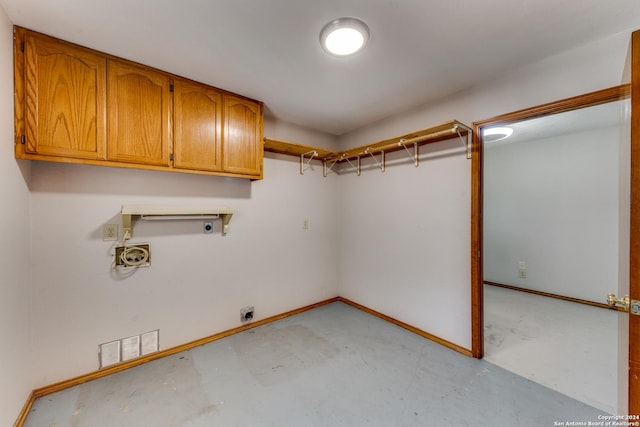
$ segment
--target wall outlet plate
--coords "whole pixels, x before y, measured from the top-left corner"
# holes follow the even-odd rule
[[[118,224],[104,224],[103,227],[103,241],[117,241],[118,239]]]
[[[203,224],[204,233],[207,234],[212,234],[213,232],[213,223],[209,221],[205,221]]]
[[[254,306],[246,306],[240,310],[240,318],[242,323],[247,323],[252,321],[254,317]]]

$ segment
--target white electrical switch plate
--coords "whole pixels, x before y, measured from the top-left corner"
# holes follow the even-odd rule
[[[99,368],[103,368],[120,362],[120,341],[113,341],[106,343],[99,345]]]
[[[304,219],[303,224],[303,229],[309,229],[309,221],[308,219]]]
[[[136,358],[140,356],[140,336],[133,336],[131,337],[125,338],[121,340],[122,344],[122,361],[124,361]]]
[[[141,355],[144,355],[156,352],[158,351],[158,341],[159,329],[154,331],[148,332],[141,335]]]
[[[519,264],[519,269],[521,270],[525,270],[526,268],[526,262],[522,261],[520,261]]]

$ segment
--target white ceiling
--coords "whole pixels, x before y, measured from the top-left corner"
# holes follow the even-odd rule
[[[306,127],[340,135],[380,119],[468,88],[502,72],[621,31],[640,27],[640,0],[229,0],[0,0],[13,23],[264,101],[267,115]],[[329,21],[341,16],[355,16],[368,23],[372,38],[363,51],[349,58],[331,57],[322,50],[318,41],[320,29]]]

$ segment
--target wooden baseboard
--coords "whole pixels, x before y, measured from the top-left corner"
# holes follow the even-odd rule
[[[342,302],[403,328],[455,351],[470,357],[472,356],[471,350],[462,347],[386,315],[361,305],[348,299],[339,296],[257,321],[181,345],[125,362],[100,370],[42,387],[33,390],[13,427],[22,427],[32,406],[36,399],[56,392],[141,365],[145,363],[198,347],[241,332],[286,318],[319,307],[335,302]]]
[[[625,311],[620,307],[610,307],[604,303],[600,303],[582,299],[564,296],[562,295],[544,292],[520,287],[512,285],[503,284],[498,282],[484,281],[484,284],[532,294],[542,296],[588,305],[601,308],[620,311]]]
[[[15,423],[14,422],[14,427],[22,427],[32,407],[35,402],[36,398],[32,390],[28,397]]]
[[[200,339],[138,358],[111,366],[104,369],[35,389],[33,392],[34,397],[38,398],[68,388],[138,366],[143,364],[206,344],[238,333],[246,330],[254,328],[285,318],[328,304],[338,301],[336,297],[313,304],[284,313],[256,321],[249,324],[228,330]]]
[[[462,354],[467,356],[472,357],[472,352],[468,349],[441,338],[408,324],[386,315],[376,311],[343,297],[338,297],[337,300],[344,303],[352,306],[372,315],[406,329],[414,333],[437,343]]]

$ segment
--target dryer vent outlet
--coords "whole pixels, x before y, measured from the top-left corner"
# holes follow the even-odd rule
[[[243,323],[247,323],[252,321],[254,317],[254,306],[249,306],[245,307],[240,310],[240,314],[241,322]]]

